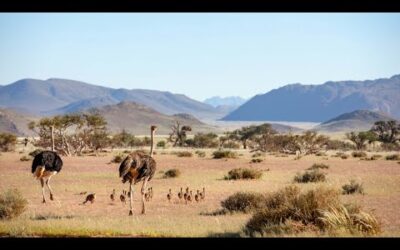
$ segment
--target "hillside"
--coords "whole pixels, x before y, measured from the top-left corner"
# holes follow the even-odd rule
[[[148,134],[149,126],[153,124],[158,126],[157,134],[167,134],[171,131],[171,127],[176,119],[184,125],[188,125],[192,126],[193,132],[191,133],[204,132],[219,132],[218,128],[203,123],[191,115],[187,114],[177,114],[169,116],[156,111],[153,109],[137,103],[125,101],[114,105],[107,105],[103,107],[90,109],[86,112],[102,114],[109,124],[107,125],[111,132],[118,132],[124,129],[135,134]]]
[[[63,79],[51,78],[47,80],[25,79],[0,87],[0,107],[5,107],[32,113],[38,115],[46,115],[61,114],[71,112],[75,112],[89,108],[96,107],[100,107],[105,105],[116,104],[122,101],[132,101],[152,108],[161,113],[170,115],[178,113],[189,113],[201,119],[205,118],[214,119],[220,118],[225,115],[224,110],[219,110],[207,104],[192,99],[184,95],[162,91],[138,89],[116,89],[104,87],[77,81]]]
[[[351,81],[327,82],[321,85],[313,85],[291,84],[254,97],[222,119],[228,121],[294,121],[321,122],[344,113],[356,110],[374,110],[386,113],[394,117],[400,118],[400,75],[396,75],[390,78],[362,81]]]
[[[322,123],[314,128],[318,131],[329,132],[341,132],[358,131],[362,131],[369,130],[373,125],[377,121],[385,120],[383,121],[391,120],[395,120],[394,118],[389,116],[386,114],[380,112],[376,112],[367,110],[358,110],[351,112],[340,115],[334,118]]]
[[[13,110],[0,108],[0,132],[5,132],[14,134],[19,136],[23,136],[32,135],[32,131],[29,130],[27,126],[28,123],[33,120],[37,120],[39,118],[20,114]]]

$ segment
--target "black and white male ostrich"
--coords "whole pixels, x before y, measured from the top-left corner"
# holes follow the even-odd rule
[[[119,174],[122,179],[123,184],[128,181],[130,184],[130,196],[129,194],[130,202],[130,210],[129,215],[133,215],[132,205],[133,197],[133,185],[143,180],[143,184],[141,189],[142,199],[142,214],[145,214],[145,194],[147,182],[151,180],[155,173],[156,169],[156,162],[153,158],[154,138],[154,134],[157,127],[153,125],[151,127],[151,145],[150,154],[148,155],[142,152],[138,151],[130,153],[123,161],[119,168]]]
[[[59,155],[55,152],[51,151],[43,151],[36,155],[32,163],[32,172],[36,178],[40,180],[41,185],[42,189],[43,203],[46,203],[44,187],[45,182],[50,192],[50,200],[54,199],[52,190],[49,184],[49,182],[52,176],[60,172],[63,166],[63,162]]]

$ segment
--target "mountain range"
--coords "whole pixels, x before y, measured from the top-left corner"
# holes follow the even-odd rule
[[[223,106],[239,107],[241,105],[246,102],[246,99],[242,98],[238,96],[233,96],[225,97],[213,96],[215,97],[208,98],[203,101],[205,103],[210,105],[214,107]]]
[[[187,113],[201,119],[216,119],[226,115],[229,110],[219,109],[215,108],[210,105],[192,99],[182,94],[175,94],[168,92],[154,90],[136,89],[116,89],[99,86],[78,81],[54,78],[47,79],[49,80],[23,79],[0,88],[0,107],[13,109],[37,115],[50,115],[81,111],[88,108],[116,104],[122,101],[133,101],[139,104],[145,105],[163,114],[172,115],[178,113]]]
[[[337,116],[341,114],[358,110],[369,110],[383,112],[388,114],[396,118],[400,118],[400,75],[395,75],[390,78],[386,78],[374,80],[358,81],[346,81],[334,82],[330,81],[320,85],[314,85],[290,84],[263,94],[257,95],[252,98],[222,119],[226,121],[295,121],[322,122]]]

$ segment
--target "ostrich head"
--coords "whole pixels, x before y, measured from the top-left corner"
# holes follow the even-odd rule
[[[151,131],[156,131],[157,130],[157,126],[153,125],[151,127]]]

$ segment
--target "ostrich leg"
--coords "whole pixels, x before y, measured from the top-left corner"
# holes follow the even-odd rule
[[[132,204],[133,200],[133,193],[132,180],[130,183],[130,189],[129,193],[130,191],[129,197],[130,195],[130,210],[129,215],[132,216],[133,214]]]
[[[42,203],[46,203],[45,196],[44,185],[44,181],[41,177],[40,180],[42,189],[42,193],[43,199]]]
[[[148,180],[148,178],[145,178],[143,182],[143,185],[141,189],[142,199],[142,214],[145,214],[145,191]]]
[[[51,176],[46,180],[46,184],[50,192],[50,200],[54,200],[53,195],[52,189],[51,188],[49,184]]]

